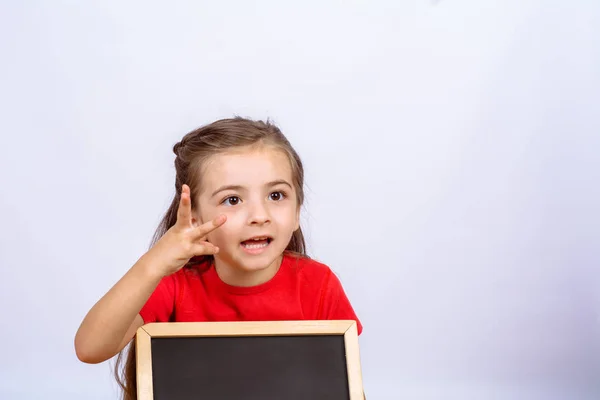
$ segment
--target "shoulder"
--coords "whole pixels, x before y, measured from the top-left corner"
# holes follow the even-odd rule
[[[291,255],[292,256],[286,256],[286,260],[292,273],[295,277],[301,289],[307,290],[310,292],[320,292],[325,291],[330,288],[339,286],[339,280],[331,268],[326,264],[317,260],[307,257]]]
[[[300,277],[307,277],[313,279],[324,279],[333,273],[328,265],[306,256],[286,255],[285,258],[292,271]]]
[[[204,265],[194,265],[192,266],[182,268],[174,273],[163,278],[159,286],[165,286],[170,288],[176,292],[180,292],[186,288],[191,286],[195,288],[199,285],[202,285],[209,270],[208,266]]]

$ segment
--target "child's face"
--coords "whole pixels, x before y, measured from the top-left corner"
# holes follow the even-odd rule
[[[268,273],[270,269],[277,269],[282,254],[291,239],[293,232],[299,228],[299,207],[293,185],[291,164],[285,153],[272,147],[246,148],[213,156],[203,164],[202,175],[202,184],[194,216],[201,223],[208,221],[224,213],[228,220],[219,228],[208,235],[208,240],[221,249],[215,257],[218,266],[225,274],[243,276],[250,272]]]

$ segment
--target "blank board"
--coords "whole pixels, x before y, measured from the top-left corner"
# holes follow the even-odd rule
[[[137,373],[138,400],[189,400],[193,399],[222,400],[269,400],[273,399],[300,400],[363,400],[362,376],[360,365],[357,327],[355,321],[263,321],[259,322],[205,322],[183,323],[150,323],[139,328],[136,335]]]

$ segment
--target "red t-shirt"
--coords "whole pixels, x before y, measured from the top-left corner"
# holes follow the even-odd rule
[[[286,254],[276,275],[266,283],[251,287],[237,287],[226,284],[218,276],[213,265],[196,268],[184,268],[173,274],[163,278],[140,312],[145,323],[156,322],[250,321],[301,320],[353,320],[357,322],[358,333],[362,333],[362,326],[353,309],[345,293],[339,280],[329,267],[309,258],[296,257]]]

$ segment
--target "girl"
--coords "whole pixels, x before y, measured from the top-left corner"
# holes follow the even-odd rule
[[[145,323],[174,321],[181,322],[214,321],[352,319],[356,321],[360,335],[362,327],[338,279],[327,266],[310,259],[305,253],[305,243],[299,224],[299,213],[304,199],[303,186],[304,171],[300,158],[280,130],[271,123],[236,118],[218,121],[190,132],[174,146],[176,175],[175,184],[176,194],[155,234],[151,248],[131,268],[90,310],[82,322],[75,336],[75,348],[78,359],[87,363],[99,363],[119,354],[114,372],[127,400],[136,399],[134,343],[132,339],[137,329]],[[127,360],[122,374],[120,368],[124,349],[128,342]]]

